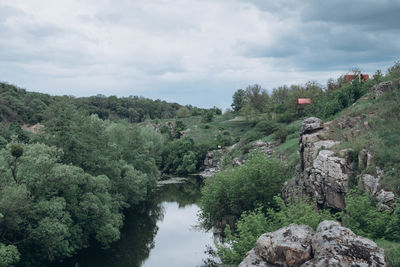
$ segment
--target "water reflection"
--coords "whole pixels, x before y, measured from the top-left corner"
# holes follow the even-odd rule
[[[190,178],[185,183],[164,185],[159,187],[152,200],[127,212],[124,227],[121,232],[121,239],[106,250],[94,247],[84,250],[75,257],[66,261],[62,266],[78,266],[83,267],[88,266],[114,266],[118,267],[127,266],[137,267],[180,266],[195,266],[200,265],[204,257],[203,252],[207,244],[212,244],[212,234],[193,229],[193,227],[197,222],[197,213],[199,209],[196,204],[200,197],[200,179]]]

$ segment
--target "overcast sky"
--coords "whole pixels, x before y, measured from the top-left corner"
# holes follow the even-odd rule
[[[400,58],[400,0],[337,0],[333,1],[311,0],[274,0],[98,0],[0,0],[0,80],[34,91],[60,95],[86,96],[99,94],[123,96],[136,95],[204,107],[217,106],[223,108],[229,107],[235,90],[256,83],[268,90],[283,84],[303,84],[311,80],[325,84],[329,77],[335,78],[357,66],[370,75],[378,69],[385,70]]]

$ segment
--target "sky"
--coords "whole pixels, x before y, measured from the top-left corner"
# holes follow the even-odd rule
[[[304,84],[309,81],[315,81],[325,85],[329,78],[336,78],[354,68],[360,68],[365,73],[372,74],[378,69],[384,71],[400,59],[400,0],[338,0],[332,1],[302,0],[122,0],[0,0],[0,81],[7,82],[32,91],[61,95],[88,96],[97,94],[123,96],[135,95],[202,107],[216,106],[225,109],[231,105],[233,93],[238,89],[257,83],[270,92],[274,88],[286,84]]]

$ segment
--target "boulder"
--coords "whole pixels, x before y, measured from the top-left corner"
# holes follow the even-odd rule
[[[389,91],[392,91],[394,88],[392,81],[388,81],[386,82],[382,82],[377,85],[376,84],[373,88],[373,94],[375,99],[378,98],[384,94]]]
[[[323,123],[321,119],[315,117],[312,117],[305,119],[302,124],[301,130],[301,134],[309,133],[318,129],[322,129],[323,127]]]
[[[256,253],[268,262],[268,263],[275,264],[279,266],[298,266],[310,259],[312,254],[311,243],[313,232],[312,228],[308,226],[292,224],[273,232],[264,234],[257,240],[257,244],[255,249]]]
[[[373,195],[375,195],[376,194],[379,187],[380,186],[379,179],[369,174],[365,174],[361,176],[361,184],[362,188],[365,192],[367,190]]]
[[[383,204],[389,204],[393,202],[395,198],[395,197],[394,193],[390,191],[386,191],[382,189],[376,194],[377,201]]]
[[[378,247],[376,243],[368,239],[355,235],[350,229],[343,227],[338,223],[333,221],[323,221],[319,225],[315,234],[310,227],[292,224],[277,231],[270,233],[263,234],[257,241],[256,247],[249,251],[246,255],[245,259],[240,263],[239,267],[245,267],[294,266],[308,267],[351,266],[386,266],[384,250]]]
[[[271,264],[265,261],[264,260],[263,258],[256,253],[254,247],[253,249],[249,251],[246,255],[244,260],[239,264],[239,267],[275,267],[276,265]]]
[[[319,225],[315,234],[312,240],[312,246],[314,254],[314,258],[301,266],[303,267],[310,266],[364,266],[386,266],[384,250],[378,247],[376,243],[366,238],[355,235],[350,229],[343,227],[338,223],[333,221],[322,221]]]
[[[232,166],[234,167],[243,165],[242,159],[241,161],[240,158],[236,157],[235,157],[232,161]]]

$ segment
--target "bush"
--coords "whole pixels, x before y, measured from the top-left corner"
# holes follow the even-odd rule
[[[345,212],[341,212],[340,216],[345,226],[349,228],[357,234],[370,238],[383,238],[389,230],[388,226],[390,225],[395,226],[390,223],[392,219],[391,212],[387,210],[381,212],[377,207],[368,193],[364,193],[362,194],[356,191],[350,191],[346,197],[346,207]],[[397,229],[395,229],[400,227],[392,227],[392,232],[391,234],[393,237],[399,234]],[[391,236],[387,237],[391,240]]]
[[[214,118],[215,113],[214,110],[210,109],[212,110],[207,110],[203,112],[202,117],[202,122],[212,122]]]
[[[253,210],[260,205],[266,205],[272,201],[274,195],[280,192],[282,184],[286,179],[286,173],[281,161],[273,158],[266,158],[261,154],[258,153],[251,156],[244,166],[221,172],[216,175],[214,179],[207,179],[205,185],[202,190],[202,197],[200,203],[202,210],[201,219],[203,224],[206,228],[210,228],[215,225],[223,226],[224,222],[229,223],[233,225],[240,217],[243,212]]]
[[[284,143],[286,140],[288,133],[287,128],[283,125],[282,125],[275,131],[274,136],[274,140],[281,142],[279,143]]]
[[[296,118],[296,114],[292,113],[288,111],[285,112],[277,115],[277,121],[283,123],[289,123],[295,120]]]
[[[256,130],[263,133],[263,134],[268,135],[272,134],[278,128],[278,124],[274,121],[270,120],[262,120],[258,122],[256,126]]]

